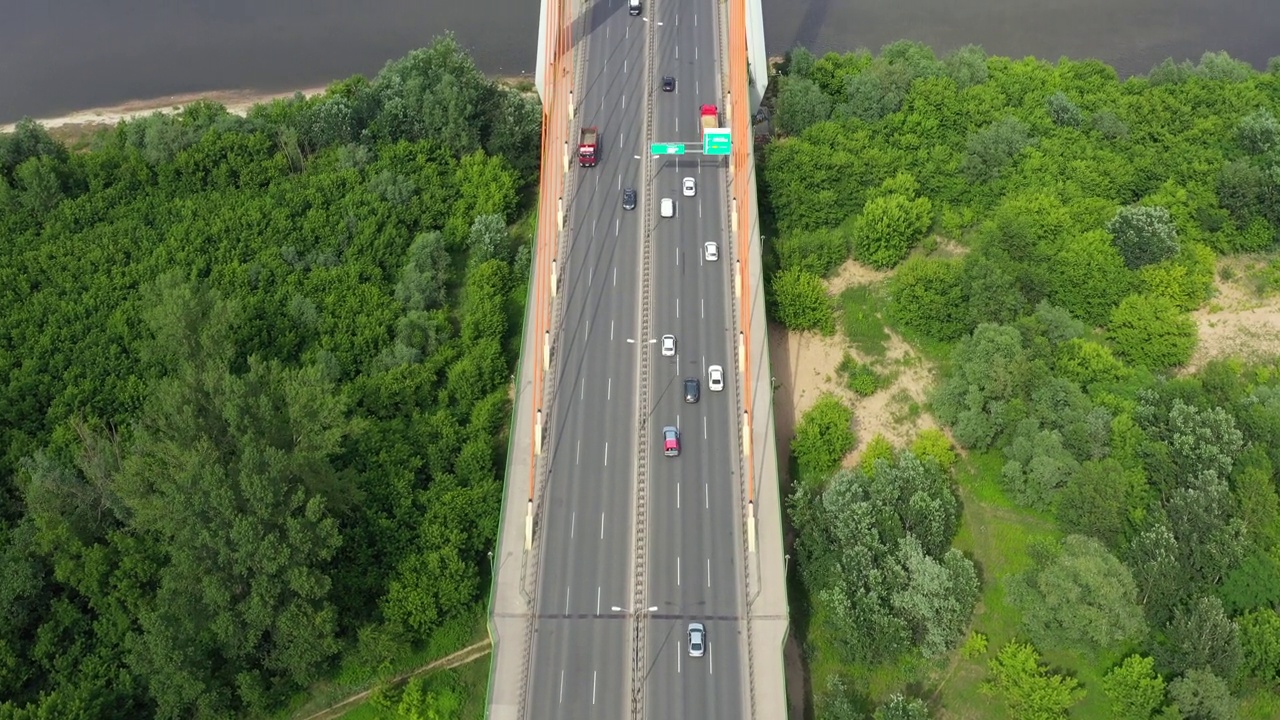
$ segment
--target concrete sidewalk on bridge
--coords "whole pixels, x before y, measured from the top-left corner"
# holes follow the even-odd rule
[[[533,390],[534,364],[540,357],[535,336],[535,313],[526,311],[523,347],[516,384],[516,391],[499,540],[494,560],[495,564],[490,623],[490,633],[493,645],[487,716],[490,720],[517,720],[524,703],[529,670],[530,635],[532,631],[534,584],[536,569],[534,553],[525,551],[525,526],[529,500],[529,479],[533,437]]]
[[[746,566],[748,612],[753,646],[751,665],[755,719],[784,719],[789,715],[784,662],[784,647],[789,631],[789,618],[780,479],[773,408],[773,382],[764,299],[762,259],[762,239],[759,231],[758,214],[753,207],[746,220],[750,236],[748,279],[750,298],[750,345],[748,349],[751,372],[752,471],[755,481],[757,546]],[[754,169],[747,178],[751,197],[758,197]]]

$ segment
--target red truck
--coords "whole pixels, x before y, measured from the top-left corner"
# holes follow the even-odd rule
[[[717,106],[709,104],[705,104],[701,106],[701,125],[703,129],[705,138],[705,131],[709,129],[715,129],[719,127],[718,110]]]
[[[581,167],[594,167],[597,163],[597,155],[598,133],[596,126],[582,127],[580,133],[580,140],[578,150],[579,163]]]

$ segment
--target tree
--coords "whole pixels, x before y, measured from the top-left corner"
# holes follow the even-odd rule
[[[1177,238],[1177,228],[1167,208],[1135,205],[1120,208],[1113,219],[1108,223],[1106,229],[1111,235],[1114,243],[1130,269],[1136,269],[1171,258],[1177,254],[1180,248]]]
[[[1092,341],[1073,337],[1058,346],[1054,364],[1056,374],[1086,387],[1095,384],[1113,384],[1125,380],[1132,374],[1131,370],[1116,358],[1108,346]]]
[[[1065,93],[1058,91],[1046,99],[1046,108],[1051,120],[1057,125],[1067,127],[1078,127],[1085,121],[1084,113],[1069,99]]]
[[[814,124],[827,120],[831,115],[832,101],[815,82],[800,76],[789,76],[780,79],[780,87],[776,100],[776,116],[779,129],[786,134],[795,136]]]
[[[783,270],[773,275],[769,286],[772,291],[774,315],[790,330],[814,330],[827,334],[834,332],[834,320],[831,301],[820,277],[802,270]]]
[[[971,44],[961,47],[943,60],[947,76],[951,78],[961,90],[985,83],[989,76],[986,53],[981,46]]]
[[[1123,300],[1112,312],[1108,326],[1108,333],[1118,353],[1129,362],[1153,370],[1163,370],[1184,364],[1189,360],[1197,338],[1195,322],[1177,309],[1172,302],[1164,298],[1132,295]]]
[[[869,477],[874,476],[878,462],[894,463],[896,455],[896,451],[890,442],[883,435],[878,433],[867,444],[863,451],[858,467]]]
[[[1068,535],[1063,541],[1055,556],[1045,565],[1027,572],[1013,585],[1012,596],[1023,611],[1025,624],[1032,639],[1042,646],[1065,646],[1089,652],[1097,652],[1113,646],[1121,646],[1143,638],[1146,628],[1140,609],[1135,601],[1137,590],[1129,571],[1096,540],[1078,535]]]
[[[472,224],[467,243],[469,252],[468,263],[473,266],[479,265],[493,259],[508,261],[507,229],[502,216],[494,214],[477,215]]]
[[[1139,279],[1144,294],[1164,297],[1172,301],[1178,308],[1188,311],[1194,310],[1211,297],[1215,289],[1216,255],[1207,247],[1195,242],[1183,242],[1178,254],[1174,258],[1140,268]]]
[[[1096,231],[1073,237],[1064,242],[1051,261],[1053,269],[1049,295],[1053,303],[1068,310],[1076,317],[1092,326],[1103,325],[1112,310],[1128,293],[1132,280],[1119,253],[1108,243],[1104,232]]]
[[[918,258],[911,258],[899,268],[889,281],[890,315],[904,327],[932,339],[945,341],[956,340],[967,331],[968,326],[959,264],[952,261]]]
[[[438,307],[443,303],[450,278],[450,259],[443,237],[438,233],[426,233],[416,236],[408,251],[406,263],[403,267],[396,289],[396,297],[409,311],[424,311]]]
[[[1234,615],[1246,611],[1259,608],[1280,606],[1280,562],[1272,552],[1257,551],[1247,557],[1227,575],[1218,591],[1218,595],[1227,610]]]
[[[1250,612],[1239,618],[1238,623],[1242,655],[1241,670],[1250,676],[1265,683],[1274,682],[1280,675],[1280,617],[1273,608],[1268,607]]]
[[[1272,113],[1266,108],[1259,108],[1256,112],[1241,118],[1237,132],[1237,139],[1241,147],[1248,153],[1254,155],[1263,155],[1276,145],[1280,137],[1280,124]]]
[[[1141,471],[1127,469],[1114,458],[1085,461],[1071,476],[1057,497],[1057,516],[1068,531],[1093,537],[1112,549],[1119,549],[1130,525],[1131,519],[1144,504],[1148,489]]]
[[[905,586],[892,597],[891,602],[899,617],[903,618],[912,629],[914,641],[925,657],[931,658],[943,655],[952,649],[963,635],[980,592],[980,586],[973,563],[955,548],[947,551],[940,562],[927,555],[916,538],[908,536],[899,544],[898,559],[907,577]]]
[[[791,451],[802,471],[807,474],[824,475],[839,466],[841,459],[857,444],[852,428],[853,412],[834,395],[829,393],[821,396],[801,418],[791,442]]]
[[[1180,674],[1196,668],[1206,668],[1221,677],[1234,677],[1241,660],[1241,647],[1237,625],[1227,615],[1220,600],[1211,596],[1202,596],[1195,599],[1186,607],[1175,608],[1172,620],[1166,628],[1164,643],[1157,646],[1157,660],[1173,674]]]
[[[1233,720],[1236,716],[1236,703],[1225,680],[1206,669],[1191,669],[1182,677],[1176,679],[1169,684],[1169,698],[1185,720]]]
[[[1040,664],[1040,655],[1033,646],[1015,640],[1005,645],[988,665],[992,678],[982,685],[984,692],[1001,696],[1012,716],[1025,720],[1060,720],[1066,718],[1069,708],[1081,700],[1085,693],[1074,678],[1051,673]]]
[[[886,196],[870,199],[853,224],[853,241],[854,255],[861,261],[873,267],[883,269],[893,267],[903,260],[928,229],[932,219],[930,202],[925,198],[911,199],[901,194],[891,194]]]
[[[787,55],[786,73],[789,77],[808,78],[813,71],[818,60],[814,54],[803,46],[795,45]]]
[[[1149,720],[1162,703],[1165,695],[1165,683],[1163,678],[1154,671],[1154,659],[1136,654],[1127,657],[1118,665],[1109,670],[1103,680],[1103,691],[1111,701],[1113,717],[1117,720]]]
[[[976,449],[990,448],[997,436],[1009,429],[1010,420],[1004,411],[1009,402],[1022,396],[1027,390],[1031,376],[1031,364],[1017,330],[1007,326],[984,324],[977,327],[971,337],[959,343],[952,355],[952,371],[945,379],[938,391],[935,406],[939,419],[950,425],[959,445]]]
[[[1022,121],[1012,117],[1005,117],[978,130],[969,137],[966,144],[966,152],[960,167],[961,172],[973,182],[986,182],[997,178],[1010,163],[1028,146],[1033,142],[1029,127]]]

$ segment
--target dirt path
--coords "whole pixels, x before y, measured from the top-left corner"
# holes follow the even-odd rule
[[[387,681],[386,685],[397,685],[410,679],[433,671],[451,669],[474,661],[488,654],[491,650],[491,641],[484,640],[415,669],[398,675]],[[370,689],[353,695],[330,707],[307,716],[300,720],[335,720],[355,706],[369,697],[374,690]]]

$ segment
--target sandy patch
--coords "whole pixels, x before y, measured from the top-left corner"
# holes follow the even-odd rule
[[[198,100],[210,100],[224,105],[230,113],[244,116],[254,105],[278,99],[292,97],[297,91],[307,96],[324,92],[324,87],[266,94],[250,90],[216,91],[178,95],[146,100],[134,100],[114,106],[77,111],[60,117],[36,119],[38,123],[50,130],[67,126],[111,126],[121,121],[152,114],[156,112],[169,113],[176,112]],[[0,125],[0,132],[11,132],[16,124]]]
[[[315,87],[304,89],[270,93],[253,90],[223,90],[184,94],[143,100],[134,100],[112,106],[76,111],[59,117],[35,119],[47,129],[70,127],[85,129],[95,126],[112,126],[122,121],[152,114],[156,112],[173,113],[199,100],[210,100],[223,105],[232,114],[243,116],[255,105],[290,97],[298,93],[308,97],[325,91],[327,87]],[[492,77],[497,82],[517,88],[523,87],[533,81],[531,76]],[[16,123],[0,125],[0,132],[12,132]]]
[[[1184,374],[1194,372],[1212,359],[1233,356],[1248,360],[1271,359],[1280,356],[1280,296],[1260,297],[1250,286],[1253,282],[1245,268],[1251,269],[1254,264],[1249,258],[1225,259],[1219,267],[1229,267],[1237,273],[1230,281],[1221,280],[1221,273],[1216,283],[1217,295],[1207,306],[1191,314],[1198,326],[1198,343],[1191,359],[1183,369]]]
[[[920,430],[939,425],[924,409],[926,394],[936,380],[936,371],[899,336],[890,331],[884,358],[874,359],[861,356],[842,334],[826,337],[813,333],[792,333],[776,323],[769,326],[770,355],[778,388],[775,394],[775,422],[779,456],[789,458],[789,446],[797,420],[826,392],[834,393],[854,409],[854,428],[859,443],[845,459],[844,467],[855,465],[869,441],[879,433],[899,448],[908,444]],[[869,362],[878,373],[891,379],[888,385],[869,397],[860,397],[846,387],[836,369],[847,352],[862,362]],[[888,274],[848,261],[827,285],[835,296],[850,286],[870,284],[883,280]]]

